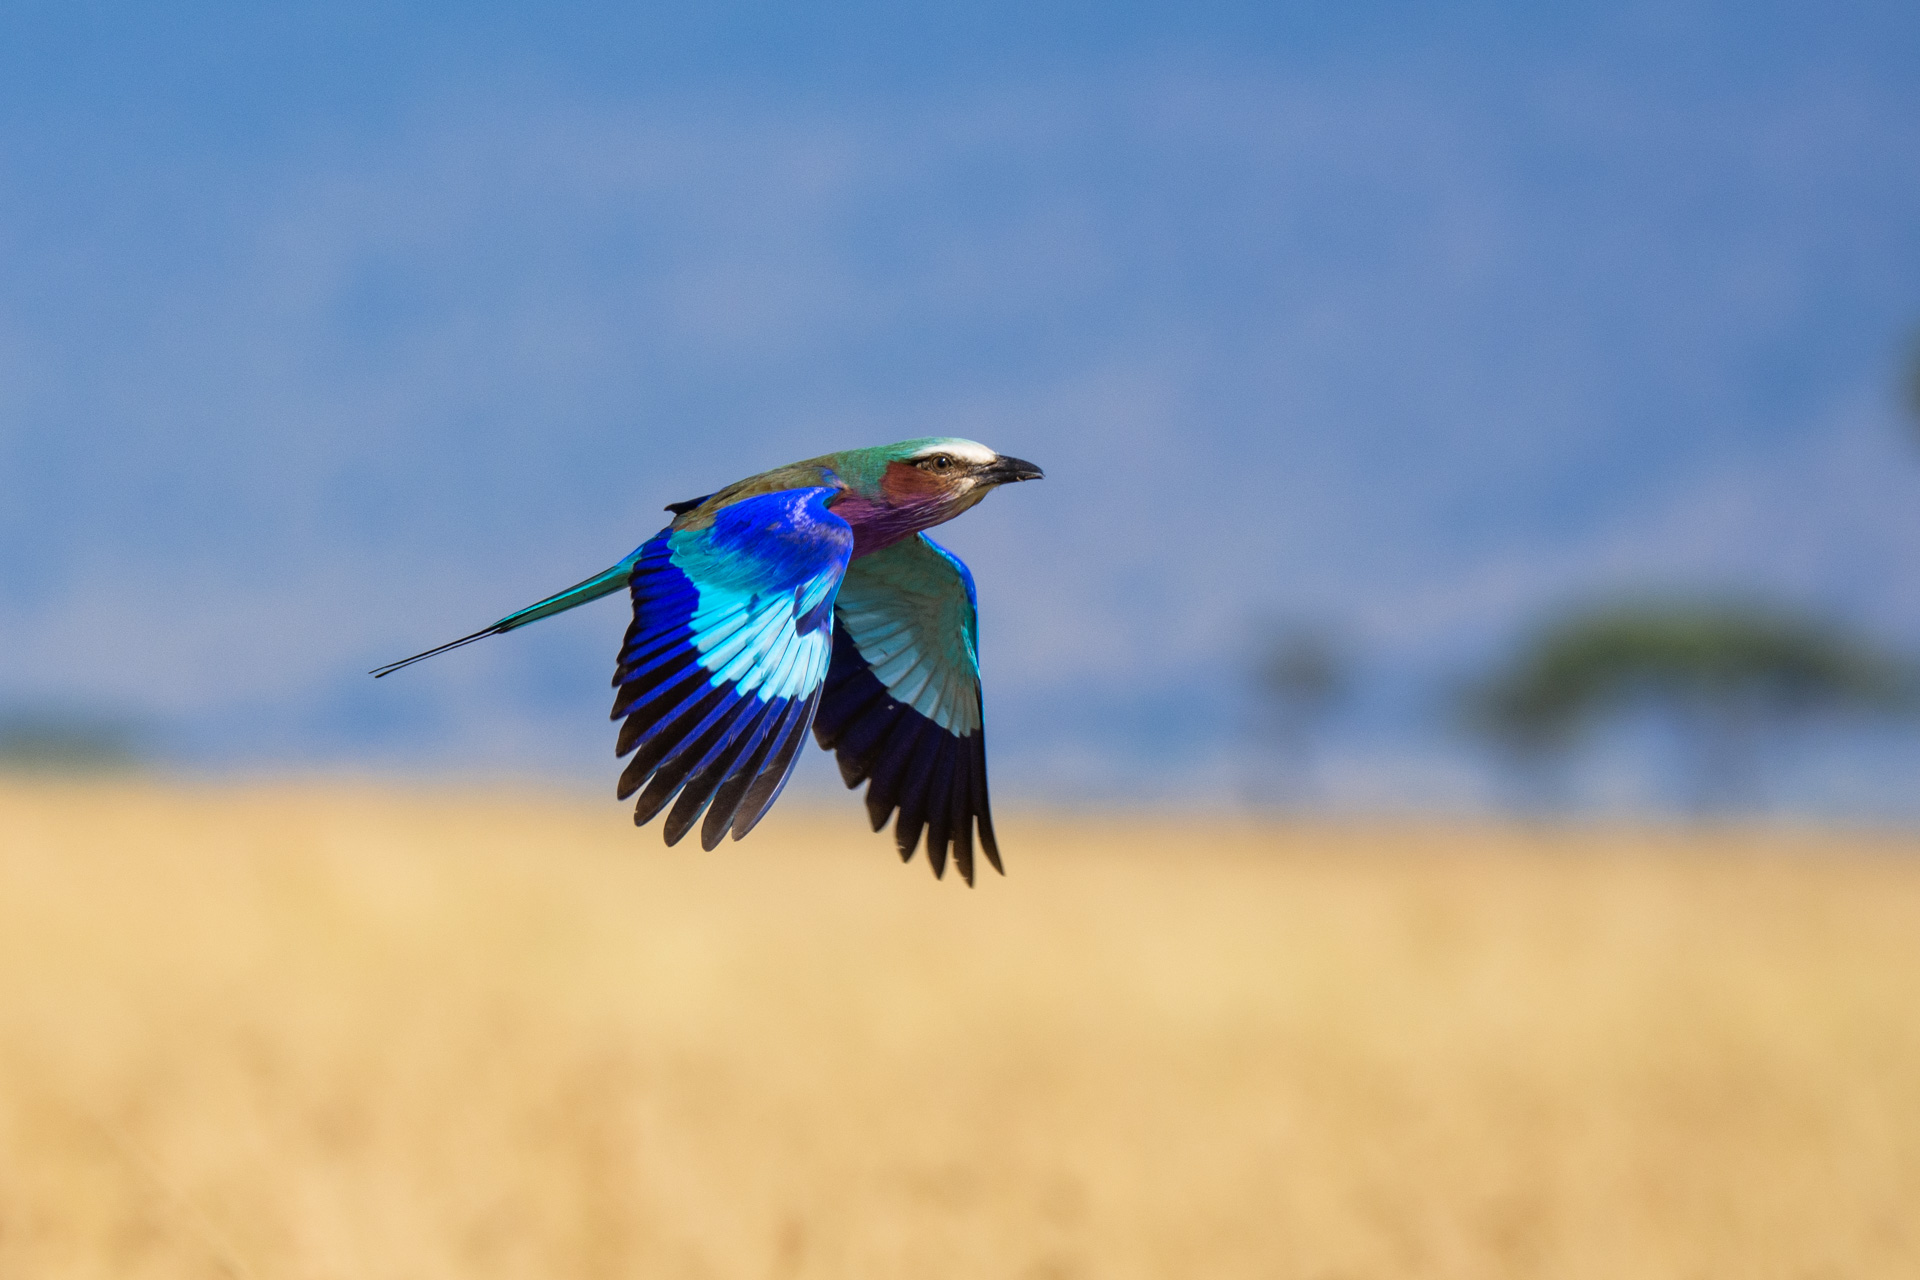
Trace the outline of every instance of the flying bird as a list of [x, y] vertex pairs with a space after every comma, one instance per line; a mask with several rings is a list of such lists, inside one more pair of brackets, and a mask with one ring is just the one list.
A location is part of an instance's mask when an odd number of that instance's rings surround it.
[[711, 851], [728, 832], [740, 840], [761, 820], [783, 789], [809, 727], [822, 747], [834, 752], [848, 788], [867, 783], [866, 806], [876, 833], [895, 815], [895, 841], [903, 860], [911, 858], [923, 835], [934, 874], [943, 875], [948, 855], [969, 885], [974, 879], [974, 837], [995, 871], [1003, 871], [989, 809], [974, 584], [966, 565], [923, 532], [966, 511], [998, 485], [1042, 478], [1041, 468], [965, 439], [937, 437], [829, 454], [748, 477], [702, 498], [671, 504], [672, 522], [615, 566], [464, 637], [372, 671], [377, 678], [434, 655], [538, 621], [626, 587], [634, 610], [613, 678], [618, 757], [631, 755], [616, 790], [622, 801], [636, 794], [635, 825], [644, 825], [669, 806], [663, 836], [673, 846], [700, 822], [702, 845]]

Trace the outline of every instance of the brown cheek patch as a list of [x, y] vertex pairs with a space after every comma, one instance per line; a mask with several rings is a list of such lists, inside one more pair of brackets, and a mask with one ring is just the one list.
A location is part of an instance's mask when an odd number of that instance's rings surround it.
[[888, 463], [883, 480], [883, 487], [890, 497], [899, 498], [911, 496], [932, 495], [944, 492], [946, 487], [940, 477], [907, 463], [894, 461]]

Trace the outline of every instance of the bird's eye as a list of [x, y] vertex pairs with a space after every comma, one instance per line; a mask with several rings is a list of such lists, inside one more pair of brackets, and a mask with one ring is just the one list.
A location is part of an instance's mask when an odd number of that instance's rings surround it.
[[938, 472], [947, 472], [953, 467], [953, 460], [949, 455], [937, 454], [927, 460], [925, 464], [929, 469]]

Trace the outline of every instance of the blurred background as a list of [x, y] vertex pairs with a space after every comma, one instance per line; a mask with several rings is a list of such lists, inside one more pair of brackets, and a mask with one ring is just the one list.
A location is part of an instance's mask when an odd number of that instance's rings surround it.
[[[112, 4], [16, 0], [0, 44], [0, 752], [22, 766], [141, 761], [194, 773], [532, 776], [603, 791], [614, 779], [606, 686], [624, 609], [613, 601], [374, 683], [368, 668], [462, 633], [608, 565], [661, 526], [664, 504], [803, 455], [925, 434], [967, 435], [1046, 466], [1046, 484], [1003, 494], [943, 535], [977, 573], [996, 785], [1008, 802], [1280, 805], [1340, 810], [1751, 811], [1899, 821], [1920, 817], [1920, 761], [1907, 670], [1920, 651], [1920, 79], [1920, 16], [1910, 4], [1155, 5]], [[801, 787], [838, 788], [817, 752]]]
[[[105, 3], [11, 0], [0, 6], [0, 1274], [81, 1280], [864, 1277], [1038, 1280], [1694, 1280], [1920, 1276], [1920, 285], [1920, 6], [1906, 3], [1108, 4]], [[938, 882], [869, 833], [823, 752], [748, 842], [665, 850], [615, 802], [608, 682], [626, 610], [612, 599], [377, 681], [368, 669], [466, 633], [614, 563], [665, 523], [664, 505], [819, 452], [931, 434], [968, 435], [1047, 469], [938, 533], [975, 571], [1004, 878]]]

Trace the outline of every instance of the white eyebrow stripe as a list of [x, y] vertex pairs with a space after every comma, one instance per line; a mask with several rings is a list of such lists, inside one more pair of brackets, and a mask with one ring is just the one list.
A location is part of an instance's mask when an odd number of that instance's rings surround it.
[[998, 456], [994, 451], [975, 442], [961, 439], [939, 440], [912, 455], [915, 460], [924, 459], [943, 453], [976, 465], [987, 465], [993, 462]]

